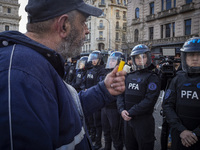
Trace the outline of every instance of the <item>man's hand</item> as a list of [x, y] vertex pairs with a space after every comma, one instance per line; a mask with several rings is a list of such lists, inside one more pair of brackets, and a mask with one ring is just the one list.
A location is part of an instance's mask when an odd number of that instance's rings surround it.
[[125, 78], [126, 72], [122, 70], [123, 71], [117, 72], [118, 68], [118, 66], [114, 68], [113, 71], [108, 74], [107, 75], [104, 81], [106, 87], [110, 94], [115, 96], [121, 94], [125, 91]]
[[182, 144], [186, 147], [188, 147], [196, 143], [198, 140], [197, 136], [190, 131], [188, 130], [184, 130], [180, 135], [181, 140]]
[[129, 113], [125, 110], [124, 109], [121, 113], [122, 118], [126, 121], [128, 121], [132, 119], [133, 118], [129, 117]]

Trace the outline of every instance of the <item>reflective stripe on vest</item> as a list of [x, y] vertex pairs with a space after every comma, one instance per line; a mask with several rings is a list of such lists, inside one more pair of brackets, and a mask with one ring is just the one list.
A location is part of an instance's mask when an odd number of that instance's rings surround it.
[[84, 137], [85, 133], [85, 131], [83, 127], [82, 128], [79, 134], [77, 134], [74, 138], [74, 140], [70, 143], [66, 145], [64, 145], [57, 149], [55, 150], [74, 150], [76, 145], [80, 143]]

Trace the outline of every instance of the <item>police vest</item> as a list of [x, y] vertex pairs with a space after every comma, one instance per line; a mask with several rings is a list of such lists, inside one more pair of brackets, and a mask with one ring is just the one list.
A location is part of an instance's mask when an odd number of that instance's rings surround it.
[[148, 78], [152, 75], [152, 72], [148, 71], [150, 72], [140, 71], [136, 71], [136, 72], [128, 74], [126, 78], [126, 82], [125, 97], [125, 106], [126, 110], [129, 110], [133, 105], [137, 104], [142, 100], [143, 100], [145, 96], [148, 83], [147, 82]]
[[187, 129], [192, 130], [196, 128], [200, 125], [200, 78], [199, 76], [191, 78], [186, 75], [182, 75], [182, 76], [177, 78], [178, 81], [176, 83], [178, 84], [176, 85], [177, 93], [176, 110], [177, 114], [180, 118], [183, 124]]
[[97, 69], [93, 67], [93, 68], [87, 71], [86, 78], [86, 85], [85, 85], [87, 89], [95, 85], [96, 84], [97, 76]]

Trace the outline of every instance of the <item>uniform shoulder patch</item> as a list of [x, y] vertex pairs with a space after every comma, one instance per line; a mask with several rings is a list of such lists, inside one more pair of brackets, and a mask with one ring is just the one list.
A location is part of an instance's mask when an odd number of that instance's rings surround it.
[[200, 89], [200, 83], [198, 83], [197, 86], [198, 89]]
[[153, 82], [151, 82], [150, 84], [149, 82], [148, 89], [151, 90], [152, 90], [152, 91], [157, 89], [157, 85]]
[[169, 89], [165, 92], [165, 96], [164, 99], [166, 99], [170, 96], [171, 92], [171, 90]]

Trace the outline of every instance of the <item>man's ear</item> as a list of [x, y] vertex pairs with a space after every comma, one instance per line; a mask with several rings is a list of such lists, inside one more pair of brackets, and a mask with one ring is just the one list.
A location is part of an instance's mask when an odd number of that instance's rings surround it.
[[57, 28], [58, 31], [60, 36], [63, 38], [67, 37], [68, 33], [69, 34], [71, 27], [70, 23], [68, 19], [68, 15], [66, 14], [63, 15], [58, 18], [58, 23], [57, 21], [58, 25], [57, 23], [58, 27], [57, 25], [58, 29]]

